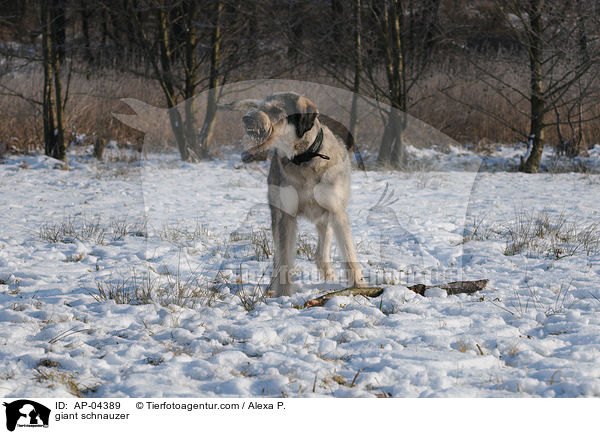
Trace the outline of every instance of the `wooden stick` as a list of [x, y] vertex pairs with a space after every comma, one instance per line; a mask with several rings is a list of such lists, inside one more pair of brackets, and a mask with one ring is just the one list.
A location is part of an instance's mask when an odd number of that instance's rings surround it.
[[360, 295], [368, 297], [376, 297], [382, 294], [384, 290], [383, 288], [375, 287], [360, 287], [358, 288], [349, 288], [328, 293], [313, 299], [308, 300], [304, 305], [304, 308], [319, 306], [323, 306], [328, 300], [336, 296], [355, 296]]
[[487, 279], [481, 279], [483, 280], [471, 281], [459, 281], [436, 285], [429, 285], [419, 284], [410, 286], [407, 288], [424, 297], [426, 289], [433, 288], [440, 288], [446, 290], [449, 296], [461, 293], [472, 294], [485, 288], [489, 280]]
[[[436, 285], [430, 285], [418, 284], [407, 287], [412, 291], [422, 296], [424, 296], [427, 289], [432, 288], [440, 288], [445, 290], [449, 295], [453, 295], [461, 293], [472, 294], [485, 288], [489, 280], [486, 279], [474, 281], [459, 281]], [[356, 288], [348, 288], [328, 293], [320, 296], [314, 299], [307, 300], [304, 305], [304, 308], [319, 306], [323, 306], [327, 301], [336, 296], [356, 296], [375, 297], [379, 296], [384, 292], [384, 288], [376, 287], [360, 287]]]

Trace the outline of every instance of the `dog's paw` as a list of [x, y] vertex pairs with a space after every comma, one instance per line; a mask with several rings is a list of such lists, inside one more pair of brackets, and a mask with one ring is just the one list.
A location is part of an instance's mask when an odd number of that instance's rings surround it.
[[284, 296], [291, 296], [292, 291], [291, 284], [279, 284], [273, 289], [274, 297], [277, 298]]
[[317, 268], [324, 281], [334, 281], [336, 280], [336, 276], [334, 272], [330, 262], [326, 261], [318, 260], [317, 258]]
[[364, 287], [368, 286], [364, 279], [362, 275], [362, 272], [357, 270], [349, 270], [348, 282], [348, 286], [356, 288]]
[[318, 268], [320, 273], [322, 276], [324, 281], [335, 281], [336, 279], [335, 273], [334, 273], [333, 269], [329, 266], [319, 264]]
[[359, 288], [366, 287], [368, 286], [366, 282], [362, 278], [359, 280], [354, 282], [354, 287]]

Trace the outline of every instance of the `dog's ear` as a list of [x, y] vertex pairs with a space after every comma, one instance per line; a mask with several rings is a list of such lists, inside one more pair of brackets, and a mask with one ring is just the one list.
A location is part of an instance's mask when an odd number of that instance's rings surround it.
[[301, 96], [298, 100], [296, 109], [296, 112], [288, 117], [290, 123], [294, 124], [296, 128], [296, 133], [298, 137], [302, 137], [305, 133], [311, 129], [318, 114], [318, 111], [315, 105], [307, 98]]

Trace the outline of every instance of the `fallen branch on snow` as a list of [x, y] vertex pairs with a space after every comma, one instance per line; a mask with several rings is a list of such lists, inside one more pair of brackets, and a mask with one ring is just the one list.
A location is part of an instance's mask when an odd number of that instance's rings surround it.
[[[488, 279], [473, 281], [464, 281], [450, 282], [445, 284], [433, 285], [415, 284], [407, 288], [422, 296], [424, 296], [427, 289], [432, 288], [439, 288], [445, 290], [449, 295], [453, 295], [463, 293], [468, 294], [472, 294], [485, 288], [488, 282]], [[385, 289], [378, 287], [360, 287], [356, 288], [349, 288], [328, 293], [305, 302], [304, 308], [319, 306], [323, 306], [328, 300], [336, 296], [356, 296], [361, 295], [367, 297], [376, 297], [382, 294]]]

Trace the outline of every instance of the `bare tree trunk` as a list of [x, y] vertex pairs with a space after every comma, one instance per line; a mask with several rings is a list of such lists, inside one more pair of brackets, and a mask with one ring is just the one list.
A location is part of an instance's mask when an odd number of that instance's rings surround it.
[[56, 56], [61, 64], [64, 62], [66, 55], [66, 25], [65, 0], [48, 0], [52, 5], [52, 23], [53, 43], [56, 54]]
[[393, 131], [394, 145], [390, 157], [391, 164], [395, 169], [406, 170], [408, 167], [408, 154], [406, 148], [405, 133], [407, 122], [407, 115], [405, 111], [392, 110], [390, 114], [391, 116], [390, 122], [393, 127]]
[[223, 9], [223, 2], [219, 0], [215, 3], [214, 25], [211, 37], [211, 50], [209, 84], [206, 113], [200, 137], [201, 147], [205, 155], [212, 140], [217, 112], [218, 94], [219, 78], [221, 31], [221, 17]]
[[395, 169], [403, 170], [407, 168], [408, 158], [404, 136], [404, 132], [406, 128], [407, 117], [405, 112], [392, 108], [387, 114], [387, 121], [382, 138], [381, 145], [377, 160], [378, 165], [389, 166]]
[[[223, 30], [222, 17], [225, 4], [223, 0], [215, 0], [211, 9], [210, 50], [209, 54], [210, 64], [207, 108], [201, 131], [198, 133], [197, 103], [196, 98], [200, 83], [199, 70], [204, 60], [199, 59], [198, 46], [202, 35], [198, 26], [206, 26], [204, 20], [200, 20], [201, 4], [194, 0], [180, 0], [176, 2], [170, 2], [166, 0], [156, 0], [152, 10], [157, 26], [147, 26], [144, 16], [140, 11], [145, 11], [136, 0], [129, 0], [126, 10], [132, 21], [136, 43], [152, 68], [156, 79], [162, 88], [169, 110], [170, 126], [183, 161], [196, 161], [206, 157], [213, 135], [217, 110], [218, 88], [222, 74], [220, 69], [222, 34]], [[182, 98], [184, 103], [178, 105]]]
[[171, 126], [182, 160], [188, 161], [191, 156], [185, 136], [184, 125], [183, 119], [176, 107], [177, 103], [175, 92], [174, 80], [171, 69], [172, 61], [172, 53], [170, 45], [168, 20], [167, 13], [163, 7], [157, 11], [160, 36], [159, 40], [161, 72], [157, 72], [158, 78], [166, 98], [169, 111], [169, 117]]
[[58, 56], [54, 56], [52, 65], [54, 81], [55, 100], [54, 98], [55, 107], [56, 127], [54, 133], [56, 137], [56, 142], [58, 144], [58, 154], [56, 158], [66, 161], [66, 150], [64, 134], [64, 112], [62, 92], [62, 85], [60, 76], [61, 64]]
[[392, 114], [388, 113], [387, 118], [387, 122], [385, 126], [382, 138], [380, 147], [377, 158], [377, 165], [382, 166], [390, 166], [390, 158], [393, 146], [394, 146], [395, 135], [394, 128], [390, 125], [391, 119], [391, 115]]
[[355, 49], [354, 60], [355, 72], [354, 70], [353, 93], [350, 115], [349, 126], [349, 131], [352, 137], [356, 140], [357, 122], [358, 96], [360, 89], [360, 80], [363, 68], [362, 63], [362, 52], [361, 29], [361, 0], [355, 0], [354, 5], [354, 43]]
[[45, 154], [59, 160], [66, 161], [66, 150], [64, 140], [62, 97], [62, 89], [60, 77], [60, 59], [56, 45], [57, 29], [55, 28], [56, 16], [62, 9], [58, 7], [56, 0], [41, 3], [41, 20], [43, 27], [42, 44], [44, 79], [43, 102], [43, 121]]
[[[136, 40], [133, 32], [128, 31], [129, 26], [131, 21], [130, 17], [126, 17], [122, 25], [123, 32], [127, 38], [126, 48], [127, 52], [127, 57], [135, 62], [137, 62], [140, 58], [140, 52], [136, 48]], [[140, 0], [123, 0], [124, 3], [130, 3], [136, 15], [136, 20], [139, 22], [143, 21], [144, 19], [142, 12], [144, 3], [140, 4]]]
[[52, 22], [50, 5], [45, 2], [41, 2], [41, 19], [43, 27], [43, 39], [42, 43], [43, 55], [44, 83], [43, 100], [43, 121], [45, 154], [52, 157], [56, 158], [57, 150], [56, 138], [54, 134], [55, 119], [54, 116], [54, 91], [51, 52], [52, 54], [52, 45], [51, 22]]
[[588, 40], [585, 22], [586, 15], [590, 12], [586, 10], [586, 5], [584, 4], [584, 0], [576, 0], [577, 26], [577, 32], [578, 46], [581, 58], [585, 61], [589, 61], [590, 57], [588, 49]]
[[388, 114], [388, 118], [377, 160], [378, 164], [391, 166], [397, 169], [405, 168], [407, 159], [406, 146], [403, 139], [403, 133], [406, 126], [406, 80], [404, 68], [404, 53], [402, 39], [402, 4], [400, 0], [391, 0], [386, 6], [379, 18], [385, 43], [385, 66], [389, 90], [389, 97], [392, 108]]
[[84, 54], [87, 62], [93, 63], [94, 57], [92, 53], [90, 41], [89, 27], [90, 17], [90, 13], [89, 4], [84, 0], [80, 0], [81, 16], [81, 28], [84, 40]]
[[185, 34], [184, 39], [185, 57], [184, 61], [185, 75], [184, 93], [185, 129], [186, 139], [191, 153], [192, 151], [195, 159], [204, 157], [199, 146], [199, 142], [196, 129], [196, 104], [195, 100], [196, 92], [196, 79], [197, 69], [196, 48], [197, 40], [196, 33], [197, 3], [193, 0], [187, 0], [182, 3], [182, 14], [185, 18]]
[[544, 0], [529, 0], [527, 11], [530, 25], [529, 36], [530, 84], [530, 131], [529, 140], [531, 149], [527, 160], [521, 165], [520, 170], [527, 173], [537, 173], [540, 165], [544, 143], [544, 117], [546, 110], [545, 96], [543, 82], [543, 40], [542, 35], [543, 31], [542, 12]]
[[[581, 59], [585, 62], [592, 62], [589, 51], [587, 33], [585, 19], [586, 21], [586, 5], [584, 4], [584, 0], [577, 0], [576, 6], [578, 41], [578, 45]], [[582, 92], [581, 80], [578, 80], [578, 84], [577, 88], [579, 95], [577, 106], [577, 123], [575, 128], [574, 122], [570, 122], [570, 125], [573, 132], [573, 153], [576, 155], [585, 154], [585, 141], [583, 135], [583, 105], [582, 101], [584, 92]], [[596, 64], [595, 59], [592, 63]]]

